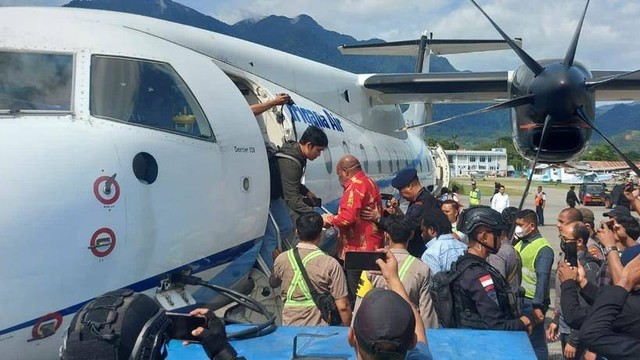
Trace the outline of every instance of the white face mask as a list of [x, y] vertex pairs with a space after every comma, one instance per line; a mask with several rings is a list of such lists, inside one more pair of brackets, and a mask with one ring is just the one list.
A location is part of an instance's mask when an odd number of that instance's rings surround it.
[[523, 228], [521, 226], [517, 225], [515, 228], [514, 233], [515, 236], [519, 238], [522, 238], [526, 236], [526, 235]]

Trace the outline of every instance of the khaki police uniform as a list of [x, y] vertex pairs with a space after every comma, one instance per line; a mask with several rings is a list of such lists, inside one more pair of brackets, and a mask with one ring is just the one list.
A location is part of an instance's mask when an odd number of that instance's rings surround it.
[[[274, 268], [271, 283], [274, 287], [281, 286], [281, 295], [284, 305], [282, 317], [283, 325], [298, 326], [308, 326], [329, 325], [322, 319], [320, 310], [316, 307], [300, 272], [293, 270], [297, 268], [293, 255], [293, 250], [288, 250], [277, 257], [274, 263]], [[311, 281], [320, 293], [330, 293], [335, 300], [347, 297], [347, 287], [345, 275], [339, 263], [335, 259], [321, 251], [317, 246], [309, 243], [300, 242], [297, 246], [302, 262]]]
[[[412, 303], [416, 305], [426, 328], [438, 328], [438, 320], [429, 291], [430, 287], [430, 270], [428, 266], [419, 259], [410, 255], [408, 251], [403, 249], [389, 249], [395, 256], [398, 262], [398, 270], [400, 279]], [[381, 275], [374, 275], [368, 274], [368, 278], [374, 288], [388, 288], [386, 282]], [[358, 297], [358, 304], [361, 299]], [[358, 305], [356, 303], [356, 310]]]

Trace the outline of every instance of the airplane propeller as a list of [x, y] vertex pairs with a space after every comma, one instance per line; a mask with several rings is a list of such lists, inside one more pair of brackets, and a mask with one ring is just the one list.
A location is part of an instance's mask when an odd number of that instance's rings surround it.
[[397, 131], [404, 131], [439, 124], [460, 118], [492, 111], [530, 105], [534, 113], [544, 116], [544, 122], [539, 142], [533, 145], [533, 149], [538, 145], [526, 186], [519, 207], [521, 209], [528, 194], [535, 168], [553, 123], [561, 123], [570, 119], [583, 122], [605, 139], [634, 171], [640, 176], [640, 170], [595, 126], [585, 110], [584, 105], [593, 99], [593, 93], [597, 87], [612, 81], [638, 72], [640, 69], [612, 76], [593, 79], [586, 79], [584, 74], [573, 64], [581, 31], [590, 1], [587, 0], [571, 41], [564, 58], [561, 62], [553, 63], [547, 63], [544, 67], [521, 48], [501, 29], [479, 5], [475, 0], [470, 0], [484, 15], [514, 51], [533, 75], [528, 87], [526, 94], [512, 99], [477, 110], [457, 115], [434, 122], [409, 126]]

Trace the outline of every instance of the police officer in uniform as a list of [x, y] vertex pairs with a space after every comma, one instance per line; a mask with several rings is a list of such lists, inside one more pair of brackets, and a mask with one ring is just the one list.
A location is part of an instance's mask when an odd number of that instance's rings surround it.
[[468, 251], [455, 262], [454, 269], [461, 271], [461, 275], [453, 281], [454, 316], [459, 327], [479, 329], [517, 331], [531, 331], [531, 320], [526, 316], [520, 315], [517, 296], [511, 292], [506, 281], [495, 268], [488, 264], [486, 260], [489, 255], [497, 253], [501, 244], [500, 235], [505, 226], [502, 220], [501, 214], [487, 206], [475, 206], [463, 212], [459, 224], [460, 230], [469, 235], [469, 244]]
[[[405, 200], [410, 201], [405, 216], [405, 220], [410, 221], [413, 227], [414, 233], [413, 238], [409, 241], [407, 251], [414, 257], [420, 258], [425, 250], [425, 245], [421, 236], [420, 225], [423, 217], [427, 214], [432, 212], [441, 211], [437, 200], [426, 188], [422, 187], [418, 179], [416, 169], [412, 168], [400, 170], [390, 185], [399, 190], [400, 194]], [[374, 221], [382, 230], [385, 230], [385, 223], [390, 220], [382, 216], [376, 209], [363, 209], [361, 212], [361, 218]]]

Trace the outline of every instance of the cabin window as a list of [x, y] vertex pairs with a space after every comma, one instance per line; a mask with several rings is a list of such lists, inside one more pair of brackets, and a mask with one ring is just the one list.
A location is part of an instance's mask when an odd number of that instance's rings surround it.
[[389, 172], [392, 173], [394, 172], [393, 165], [392, 157], [391, 153], [387, 148], [388, 157], [389, 161], [388, 159]]
[[399, 171], [401, 169], [399, 157], [397, 152], [394, 148], [393, 152], [395, 157], [395, 161], [396, 169]]
[[170, 65], [162, 63], [143, 60], [102, 56], [93, 56], [91, 66], [90, 112], [92, 116], [114, 120], [188, 136], [215, 141], [210, 125], [197, 101], [184, 82]]
[[342, 143], [343, 150], [345, 155], [347, 155], [351, 154], [351, 153], [350, 149], [348, 145], [344, 140]]
[[479, 156], [479, 161], [482, 162], [486, 162], [486, 157], [484, 156]]
[[362, 160], [365, 171], [366, 172], [368, 173], [369, 171], [369, 163], [367, 154], [365, 149], [363, 145], [361, 143], [359, 146], [362, 156]]
[[326, 149], [322, 151], [324, 157], [326, 169], [329, 175], [330, 173], [331, 175], [333, 167], [332, 162], [332, 157], [331, 152], [329, 147], [326, 148]]
[[72, 54], [30, 53], [0, 51], [0, 113], [8, 112], [12, 113], [35, 112], [70, 112], [72, 100], [73, 70], [74, 59]]
[[376, 156], [376, 160], [377, 164], [378, 173], [382, 173], [382, 163], [379, 151], [377, 147], [375, 145], [373, 148]]

